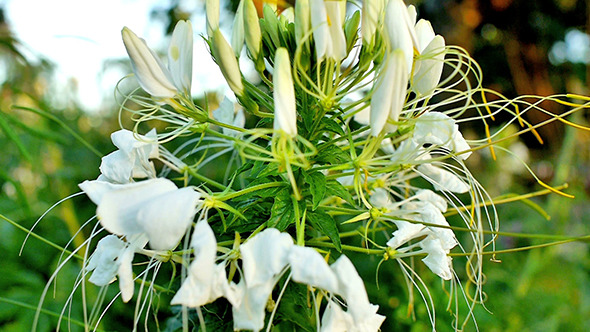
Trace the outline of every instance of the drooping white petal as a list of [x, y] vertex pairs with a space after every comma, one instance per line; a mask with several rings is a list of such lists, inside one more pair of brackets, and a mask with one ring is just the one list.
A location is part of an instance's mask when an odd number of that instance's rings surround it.
[[322, 316], [320, 332], [344, 332], [349, 331], [349, 328], [354, 325], [354, 323], [351, 315], [343, 310], [342, 309], [339, 304], [333, 301], [329, 301], [328, 305], [326, 307]]
[[264, 283], [253, 286], [246, 286], [247, 282], [243, 278], [237, 286], [237, 287], [241, 289], [242, 296], [239, 305], [232, 305], [232, 313], [234, 324], [234, 330], [251, 330], [255, 332], [260, 331], [264, 326], [265, 311], [266, 305], [277, 280], [273, 279], [270, 279]]
[[87, 180], [79, 184], [79, 186], [90, 199], [94, 203], [99, 206], [105, 194], [119, 188], [123, 186], [120, 184], [115, 184], [107, 181], [99, 180]]
[[331, 49], [327, 56], [337, 61], [339, 61], [345, 58], [347, 54], [346, 46], [347, 46], [343, 28], [343, 22], [345, 17], [346, 1], [334, 0], [325, 1], [326, 12], [328, 19], [328, 26], [331, 42]]
[[173, 31], [168, 51], [168, 65], [174, 84], [178, 90], [182, 91], [190, 97], [192, 76], [193, 56], [193, 29], [190, 21], [181, 20], [176, 25]]
[[240, 246], [245, 281], [248, 288], [265, 284], [276, 276], [287, 266], [289, 258], [289, 252], [293, 245], [293, 240], [289, 234], [280, 232], [276, 229], [272, 228], [267, 228]]
[[[375, 82], [373, 94], [371, 98], [370, 118], [371, 130], [371, 135], [378, 136], [386, 125], [389, 120], [397, 122], [404, 105], [407, 90], [408, 74], [406, 70], [403, 53], [398, 49], [388, 54], [381, 70]], [[392, 128], [385, 128], [389, 131], [396, 130]]]
[[420, 242], [420, 246], [429, 254], [422, 260], [432, 272], [440, 276], [443, 280], [448, 280], [452, 279], [453, 275], [451, 270], [452, 266], [452, 259], [447, 255], [448, 251], [443, 248], [441, 241], [428, 235], [425, 239]]
[[393, 219], [393, 222], [397, 225], [397, 230], [393, 232], [392, 237], [387, 243], [388, 246], [394, 249], [396, 249], [404, 244], [410, 240], [418, 236], [423, 231], [425, 227], [420, 221], [424, 221], [420, 213], [416, 214], [416, 210], [419, 205], [413, 202], [408, 202], [403, 205], [403, 210], [408, 210], [408, 212], [401, 217], [404, 219], [412, 220], [417, 222], [411, 222], [403, 220]]
[[169, 98], [173, 97], [177, 94], [177, 90], [173, 83], [168, 69], [164, 67], [158, 57], [147, 45], [144, 40], [138, 37], [129, 29], [126, 26], [122, 31], [122, 35], [124, 44], [131, 61], [132, 67], [138, 81], [141, 87], [152, 96], [160, 98]]
[[172, 300], [170, 304], [181, 304], [188, 307], [198, 307], [211, 302], [224, 295], [225, 291], [228, 286], [224, 263], [215, 264], [217, 248], [217, 242], [214, 234], [207, 221], [200, 221], [195, 226], [191, 241], [191, 245], [194, 250], [195, 258], [189, 268], [189, 274]]
[[363, 321], [367, 317], [376, 312], [376, 306], [374, 306], [369, 302], [364, 283], [351, 261], [345, 255], [341, 255], [331, 266], [331, 268], [338, 278], [338, 290], [337, 294], [341, 295], [346, 301], [348, 308], [347, 312], [351, 314], [355, 323]]
[[119, 257], [119, 262], [118, 269], [117, 273], [119, 278], [119, 286], [123, 302], [127, 302], [133, 297], [134, 289], [134, 281], [132, 267], [132, 263], [135, 252], [135, 248], [130, 246], [125, 249]]
[[442, 246], [445, 250], [449, 250], [456, 246], [458, 243], [453, 231], [449, 227], [449, 225], [441, 211], [436, 206], [429, 202], [421, 202], [417, 210], [419, 212], [421, 221], [431, 224], [442, 226], [443, 227], [428, 226], [428, 230], [440, 241]]
[[[109, 182], [114, 183], [124, 184], [130, 182], [133, 176], [133, 171], [135, 166], [135, 162], [126, 154], [122, 150], [117, 150], [105, 156], [101, 159], [101, 164], [99, 168], [102, 175], [106, 177]], [[142, 175], [140, 172], [138, 175]]]
[[148, 237], [151, 248], [157, 250], [171, 250], [175, 248], [182, 237], [185, 234], [193, 219], [196, 211], [196, 206], [201, 196], [200, 194], [191, 188], [188, 187], [166, 192], [158, 196], [145, 201], [145, 205], [138, 210], [137, 215], [137, 223]]
[[447, 202], [444, 198], [430, 190], [426, 189], [422, 189], [417, 191], [414, 197], [424, 202], [429, 202], [438, 208], [443, 213], [447, 211]]
[[127, 155], [138, 155], [146, 159], [157, 158], [159, 155], [157, 138], [157, 134], [155, 129], [150, 130], [146, 135], [135, 134], [134, 132], [124, 129], [111, 133], [111, 139], [113, 144]]
[[332, 293], [336, 293], [338, 290], [338, 281], [336, 276], [327, 263], [322, 255], [314, 249], [309, 247], [293, 246], [290, 251], [288, 259], [291, 270], [291, 277], [294, 281], [323, 289]]
[[277, 131], [281, 131], [292, 137], [297, 136], [296, 113], [296, 104], [294, 87], [288, 50], [284, 48], [278, 48], [275, 54], [274, 73], [273, 77], [274, 91], [274, 104], [275, 108], [274, 129]]
[[98, 286], [106, 286], [115, 280], [120, 262], [118, 258], [122, 253], [126, 246], [125, 242], [114, 235], [108, 235], [99, 241], [94, 252], [90, 258], [86, 267], [86, 271], [93, 271], [92, 275], [90, 276], [89, 281]]

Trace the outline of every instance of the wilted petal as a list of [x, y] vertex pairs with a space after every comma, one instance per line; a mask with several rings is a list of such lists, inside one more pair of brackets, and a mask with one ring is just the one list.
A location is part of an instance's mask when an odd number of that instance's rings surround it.
[[297, 136], [296, 113], [296, 105], [295, 94], [291, 70], [291, 65], [287, 49], [283, 48], [278, 48], [275, 54], [274, 73], [273, 77], [274, 91], [274, 104], [275, 108], [274, 129], [283, 132], [292, 137]]
[[323, 289], [332, 293], [336, 293], [338, 290], [338, 281], [336, 276], [327, 263], [322, 255], [314, 249], [309, 247], [293, 246], [290, 251], [289, 256], [289, 264], [291, 268], [291, 277], [294, 281]]
[[141, 87], [152, 96], [162, 98], [169, 98], [173, 97], [177, 94], [177, 90], [172, 82], [170, 73], [162, 64], [158, 57], [147, 45], [144, 40], [138, 37], [129, 29], [126, 26], [122, 31], [122, 35], [126, 50], [130, 58], [134, 73]]
[[172, 76], [173, 82], [177, 89], [182, 91], [190, 96], [191, 89], [193, 56], [193, 32], [191, 23], [188, 21], [181, 20], [176, 25], [173, 32], [168, 52], [168, 67]]
[[240, 246], [245, 281], [248, 288], [265, 284], [276, 276], [287, 266], [289, 257], [289, 252], [293, 245], [293, 240], [289, 234], [280, 232], [276, 229], [272, 228], [267, 228]]

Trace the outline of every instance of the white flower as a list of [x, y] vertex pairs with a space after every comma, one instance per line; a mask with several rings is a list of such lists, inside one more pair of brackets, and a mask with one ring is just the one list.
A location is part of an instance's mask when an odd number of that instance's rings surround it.
[[[463, 137], [455, 120], [443, 113], [437, 112], [427, 112], [416, 119], [416, 124], [412, 138], [420, 145], [427, 144], [431, 144], [438, 145], [447, 149], [452, 152], [459, 153], [465, 151], [470, 150], [470, 146]], [[458, 157], [464, 160], [468, 158], [471, 154], [471, 152], [458, 154]]]
[[346, 57], [346, 41], [343, 28], [344, 12], [346, 3], [343, 1], [331, 0], [327, 1], [321, 0], [310, 0], [311, 22], [316, 51], [317, 59], [331, 58], [337, 61], [339, 61]]
[[97, 215], [102, 226], [111, 233], [127, 237], [142, 234], [148, 237], [151, 248], [157, 250], [173, 250], [189, 227], [197, 208], [201, 195], [191, 188], [184, 188], [178, 189], [172, 181], [162, 178], [157, 178], [129, 184], [114, 185], [99, 181], [85, 181], [79, 186], [97, 205]]
[[416, 38], [413, 23], [411, 19], [407, 8], [402, 0], [390, 0], [386, 8], [385, 21], [385, 32], [390, 50], [402, 49], [406, 64], [406, 70], [408, 74], [411, 72], [413, 63], [414, 51], [414, 47]]
[[273, 82], [274, 86], [274, 104], [275, 108], [274, 129], [277, 131], [281, 131], [292, 137], [297, 136], [296, 115], [296, 105], [295, 94], [291, 70], [291, 67], [288, 50], [284, 48], [280, 48], [276, 50], [275, 56]]
[[122, 300], [127, 303], [133, 296], [134, 290], [134, 281], [132, 269], [132, 262], [135, 251], [144, 247], [147, 242], [146, 236], [137, 236], [129, 238], [130, 242], [126, 242], [113, 235], [108, 235], [99, 241], [95, 250], [90, 258], [86, 267], [86, 271], [94, 271], [88, 280], [98, 286], [105, 286], [112, 283], [117, 275], [119, 279], [119, 287], [121, 292]]
[[258, 331], [264, 327], [265, 307], [267, 302], [278, 279], [289, 263], [289, 253], [294, 244], [290, 234], [280, 232], [273, 228], [268, 228], [253, 237], [240, 247], [242, 259], [243, 275], [241, 280], [237, 286], [241, 296], [232, 309], [234, 322], [234, 329], [249, 329]]
[[218, 298], [225, 295], [231, 298], [230, 289], [227, 280], [224, 263], [215, 264], [217, 249], [217, 242], [214, 234], [206, 220], [197, 222], [190, 242], [195, 254], [195, 258], [190, 265], [188, 277], [183, 283], [171, 301], [171, 304], [181, 304], [188, 307], [198, 307], [214, 301]]
[[384, 128], [389, 132], [394, 131], [396, 126], [385, 126], [390, 121], [395, 122], [399, 120], [399, 116], [403, 108], [407, 90], [408, 74], [402, 53], [399, 49], [388, 54], [384, 62], [375, 82], [373, 94], [371, 98], [370, 113], [371, 135], [378, 136]]
[[120, 149], [113, 152], [103, 158], [100, 166], [101, 174], [98, 180], [114, 183], [129, 183], [134, 178], [155, 177], [155, 170], [153, 164], [148, 160], [159, 157], [157, 138], [155, 129], [151, 130], [146, 136], [140, 135], [136, 135], [132, 132], [124, 129], [115, 132], [111, 134], [112, 143]]
[[436, 190], [443, 191], [448, 191], [458, 193], [465, 193], [470, 190], [470, 186], [453, 173], [440, 167], [436, 166], [432, 164], [422, 164], [417, 167], [417, 169], [421, 174], [424, 177], [430, 182], [431, 182]]
[[147, 45], [144, 40], [138, 37], [131, 30], [126, 27], [122, 29], [122, 35], [124, 43], [132, 64], [133, 70], [140, 85], [144, 90], [154, 97], [159, 98], [172, 98], [180, 91], [186, 93], [190, 93], [190, 82], [192, 75], [192, 28], [189, 21], [179, 21], [174, 30], [168, 56], [169, 60], [168, 69], [163, 65], [159, 58]]

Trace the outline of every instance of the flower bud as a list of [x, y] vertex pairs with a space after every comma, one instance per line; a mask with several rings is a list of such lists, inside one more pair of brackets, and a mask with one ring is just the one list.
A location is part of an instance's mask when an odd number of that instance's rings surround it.
[[385, 32], [390, 50], [402, 49], [406, 60], [406, 66], [408, 73], [412, 70], [414, 51], [414, 40], [416, 39], [413, 25], [406, 6], [402, 0], [390, 0], [386, 8], [385, 21]]
[[236, 57], [238, 58], [240, 57], [244, 42], [244, 14], [243, 16], [244, 8], [244, 1], [240, 1], [234, 17], [233, 28], [232, 26], [231, 46], [233, 50]]
[[258, 15], [253, 0], [244, 0], [244, 6], [243, 11], [245, 34], [245, 39], [247, 48], [252, 56], [253, 59], [257, 59], [259, 54], [262, 41], [262, 36], [259, 21]]
[[148, 47], [144, 40], [139, 37], [125, 26], [122, 31], [122, 36], [125, 47], [130, 58], [133, 70], [140, 85], [144, 90], [154, 97], [167, 98], [172, 98], [177, 94], [177, 90], [172, 81], [170, 73], [163, 65], [156, 54]]
[[346, 3], [342, 1], [311, 0], [310, 4], [311, 14], [311, 20], [316, 50], [318, 61], [326, 57], [334, 59], [338, 61], [346, 57], [346, 40], [343, 28], [343, 23]]
[[240, 69], [232, 48], [226, 40], [219, 29], [214, 31], [211, 36], [211, 48], [212, 54], [232, 91], [238, 96], [242, 96], [244, 91]]
[[219, 19], [220, 7], [219, 0], [206, 0], [206, 10], [207, 28], [207, 32], [210, 37], [214, 31], [219, 29]]
[[295, 95], [290, 62], [289, 54], [286, 48], [278, 48], [275, 54], [274, 71], [273, 81], [274, 87], [274, 104], [275, 108], [274, 129], [277, 131], [281, 131], [292, 137], [297, 136], [296, 115], [296, 106]]
[[311, 30], [311, 21], [310, 4], [310, 0], [300, 0], [295, 2], [295, 32], [297, 45], [300, 45], [303, 40], [306, 36]]

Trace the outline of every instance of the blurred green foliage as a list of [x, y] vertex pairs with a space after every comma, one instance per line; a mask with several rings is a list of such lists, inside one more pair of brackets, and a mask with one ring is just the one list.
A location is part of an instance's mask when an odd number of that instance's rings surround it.
[[[7, 221], [7, 219], [29, 230], [38, 218], [58, 201], [78, 191], [77, 184], [84, 180], [96, 178], [101, 155], [113, 151], [108, 135], [119, 127], [114, 110], [88, 114], [72, 101], [56, 109], [52, 96], [52, 65], [44, 59], [28, 59], [21, 52], [22, 42], [15, 39], [3, 18], [0, 22], [0, 61], [7, 70], [6, 80], [0, 85], [0, 144], [2, 151], [0, 162], [0, 248], [3, 257], [0, 271], [0, 331], [29, 331], [44, 287], [63, 258], [62, 252], [33, 237], [29, 238], [23, 251], [19, 254], [26, 233]], [[588, 67], [578, 63], [551, 64], [547, 56], [552, 46], [574, 27], [584, 31], [588, 20], [588, 2], [561, 0], [528, 1], [508, 0], [424, 0], [416, 3], [422, 17], [431, 20], [436, 31], [446, 37], [448, 44], [457, 44], [469, 50], [482, 67], [485, 85], [511, 96], [530, 93], [545, 95], [563, 91], [588, 95]], [[487, 302], [477, 307], [475, 313], [480, 331], [589, 331], [590, 326], [590, 260], [587, 242], [562, 245], [522, 252], [497, 255], [501, 263], [489, 262], [485, 265]], [[551, 219], [521, 202], [498, 206], [502, 231], [575, 236], [590, 234], [590, 206], [588, 198], [590, 179], [590, 136], [587, 132], [552, 126], [541, 132], [546, 144], [540, 147], [530, 136], [506, 142], [504, 147], [527, 152], [530, 167], [545, 182], [556, 185], [568, 182], [568, 193], [575, 195], [575, 200], [554, 195], [532, 199]], [[379, 283], [366, 279], [370, 298], [388, 318], [383, 326], [383, 331], [429, 331], [431, 326], [419, 293], [414, 292], [413, 311], [405, 284], [397, 263], [387, 261], [379, 266]], [[499, 160], [495, 162], [485, 150], [469, 160], [475, 175], [493, 196], [509, 192], [519, 194], [541, 189], [530, 175], [508, 154], [498, 153]], [[83, 195], [65, 200], [49, 212], [33, 231], [61, 247], [73, 239], [70, 250], [81, 244], [91, 227], [82, 234], [74, 236], [77, 229], [94, 214], [95, 207]], [[59, 272], [56, 284], [49, 287], [38, 327], [39, 331], [55, 330], [57, 319], [79, 275], [81, 264], [74, 259]], [[133, 317], [134, 306], [126, 306], [116, 299], [100, 327], [115, 332]], [[443, 332], [451, 329], [454, 318], [444, 311], [447, 302], [442, 285], [432, 276], [431, 284], [437, 310], [437, 328]], [[166, 20], [172, 28], [176, 21], [191, 15], [181, 10], [178, 1], [171, 1], [168, 7], [154, 12], [153, 18]], [[498, 250], [541, 244], [552, 240], [517, 238], [501, 236], [498, 241]], [[176, 330], [175, 326], [165, 324], [166, 317], [172, 317], [177, 313], [167, 308], [167, 294], [161, 297], [160, 326], [149, 329]], [[65, 308], [66, 315], [77, 321], [82, 320], [80, 291], [74, 293], [74, 305]], [[360, 253], [355, 262], [365, 262], [358, 269], [363, 276], [371, 276], [380, 262], [374, 259], [364, 259]], [[87, 291], [90, 300], [97, 296], [97, 289], [90, 286]], [[547, 104], [545, 108], [557, 113], [563, 110], [560, 106]], [[574, 121], [587, 125], [587, 119], [580, 114]], [[531, 113], [528, 118], [534, 123], [543, 118]], [[470, 128], [474, 134], [481, 138], [481, 128]], [[72, 322], [72, 331], [83, 330]], [[465, 331], [476, 330], [470, 323]]]

